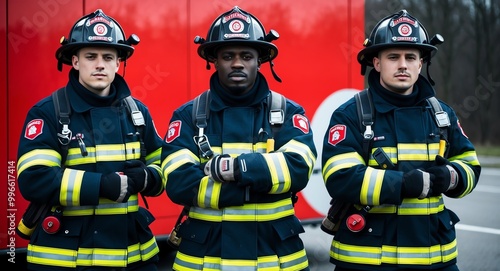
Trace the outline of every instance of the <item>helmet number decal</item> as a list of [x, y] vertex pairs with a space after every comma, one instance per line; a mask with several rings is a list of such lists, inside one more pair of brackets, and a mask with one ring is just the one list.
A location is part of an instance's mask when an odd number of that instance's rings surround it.
[[93, 29], [94, 33], [99, 36], [103, 36], [107, 34], [108, 30], [107, 28], [104, 24], [100, 23], [99, 23], [95, 25]]
[[244, 23], [239, 20], [232, 20], [229, 25], [229, 29], [234, 33], [241, 33], [245, 28]]
[[398, 27], [398, 33], [402, 36], [406, 37], [411, 35], [412, 33], [412, 27], [410, 25], [406, 24], [403, 24]]

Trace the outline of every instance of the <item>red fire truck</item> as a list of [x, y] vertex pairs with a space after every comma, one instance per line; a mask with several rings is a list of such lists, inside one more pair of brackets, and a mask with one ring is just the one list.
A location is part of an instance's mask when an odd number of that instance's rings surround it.
[[[342, 0], [338, 1], [322, 0], [268, 0], [264, 1], [216, 0], [188, 0], [184, 1], [134, 0], [0, 0], [0, 53], [3, 59], [0, 68], [1, 80], [0, 86], [2, 114], [0, 140], [1, 146], [2, 175], [8, 179], [0, 187], [0, 249], [2, 255], [25, 251], [28, 242], [16, 235], [15, 229], [27, 205], [18, 189], [16, 167], [18, 141], [27, 112], [35, 103], [67, 82], [69, 66], [65, 66], [62, 72], [57, 71], [57, 62], [55, 56], [61, 36], [68, 36], [70, 28], [79, 17], [99, 9], [119, 21], [127, 36], [133, 33], [137, 34], [141, 40], [126, 67], [121, 66], [119, 72], [124, 75], [134, 95], [149, 107], [159, 133], [162, 137], [167, 131], [168, 123], [174, 109], [208, 88], [209, 77], [214, 70], [205, 70], [206, 62], [199, 57], [196, 52], [198, 46], [192, 41], [196, 35], [205, 36], [213, 18], [237, 5], [254, 15], [262, 21], [267, 31], [274, 28], [281, 36], [275, 43], [279, 49], [279, 55], [274, 61], [276, 72], [284, 82], [278, 83], [273, 78], [268, 65], [263, 65], [262, 71], [273, 89], [304, 106], [311, 123], [318, 152], [320, 157], [323, 136], [327, 128], [329, 117], [336, 107], [362, 88], [364, 83], [356, 57], [365, 37], [364, 26], [364, 0]], [[324, 187], [318, 159], [313, 176], [306, 189], [299, 194], [296, 212], [300, 220], [305, 224], [320, 223], [329, 208], [329, 197]], [[156, 218], [151, 227], [159, 240], [167, 238], [182, 208], [172, 203], [166, 195], [148, 199], [149, 208]]]

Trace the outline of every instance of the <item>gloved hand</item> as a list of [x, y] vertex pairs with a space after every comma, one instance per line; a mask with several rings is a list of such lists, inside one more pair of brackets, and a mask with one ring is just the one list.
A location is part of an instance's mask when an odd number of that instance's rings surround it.
[[458, 172], [452, 167], [450, 162], [446, 159], [441, 156], [437, 155], [435, 161], [436, 165], [429, 168], [426, 171], [430, 173], [431, 178], [432, 186], [430, 194], [432, 196], [437, 196], [449, 190], [456, 188], [458, 184]]
[[220, 182], [231, 181], [235, 181], [235, 167], [237, 167], [237, 162], [234, 161], [238, 158], [233, 158], [226, 154], [218, 155], [209, 160], [206, 164], [204, 168], [204, 173], [214, 180]]
[[151, 177], [151, 174], [148, 172], [149, 170], [143, 162], [138, 160], [125, 161], [125, 167], [122, 173], [129, 178], [129, 186], [128, 191], [132, 194], [136, 194], [143, 191], [146, 188]]
[[429, 173], [418, 169], [413, 169], [403, 175], [402, 196], [410, 198], [417, 198], [422, 199], [427, 197], [430, 190], [431, 182]]
[[104, 197], [117, 202], [126, 202], [130, 196], [130, 192], [128, 190], [128, 179], [126, 175], [122, 175], [117, 173], [111, 173], [107, 174], [102, 174], [100, 182], [100, 196]]

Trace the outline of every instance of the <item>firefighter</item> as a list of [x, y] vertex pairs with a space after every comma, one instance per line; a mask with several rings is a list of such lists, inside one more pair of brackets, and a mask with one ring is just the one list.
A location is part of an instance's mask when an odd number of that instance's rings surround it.
[[[69, 38], [61, 38], [61, 45], [57, 51], [58, 69], [62, 71], [62, 64], [71, 65], [68, 82], [56, 95], [45, 98], [32, 107], [28, 112], [18, 148], [18, 175], [19, 187], [23, 197], [30, 202], [30, 208], [50, 207], [44, 214], [38, 217], [22, 217], [32, 221], [22, 221], [26, 225], [34, 225], [27, 250], [28, 270], [157, 270], [156, 265], [159, 250], [149, 225], [154, 219], [149, 211], [139, 206], [139, 192], [143, 196], [157, 196], [163, 193], [164, 187], [160, 165], [163, 140], [157, 133], [150, 115], [145, 105], [134, 98], [130, 100], [132, 105], [127, 105], [125, 98], [131, 94], [124, 78], [117, 73], [121, 63], [131, 56], [139, 39], [134, 35], [125, 41], [125, 34], [118, 22], [99, 10], [78, 19], [70, 31]], [[28, 213], [39, 213], [30, 209]]]
[[[341, 221], [331, 244], [330, 261], [335, 264], [335, 271], [358, 270], [431, 270], [452, 271], [457, 270], [457, 244], [455, 226], [459, 219], [455, 213], [445, 207], [444, 197], [461, 198], [472, 192], [478, 182], [481, 169], [474, 147], [462, 129], [456, 114], [450, 106], [434, 98], [435, 92], [430, 80], [420, 74], [422, 66], [429, 63], [443, 39], [438, 34], [431, 41], [424, 26], [404, 9], [382, 19], [374, 28], [357, 57], [364, 73], [366, 67], [373, 67], [368, 76], [368, 94], [373, 110], [373, 123], [359, 121], [369, 115], [369, 110], [364, 110], [362, 116], [358, 112], [355, 98], [350, 99], [334, 111], [324, 137], [321, 162], [323, 176], [327, 190], [334, 200], [350, 203], [346, 214]], [[432, 105], [427, 102], [435, 100], [436, 104]], [[371, 146], [364, 151], [367, 142]]]
[[[195, 37], [199, 56], [207, 61], [208, 69], [212, 62], [216, 69], [210, 79], [208, 93], [209, 97], [191, 100], [174, 111], [168, 131], [165, 136], [167, 157], [161, 165], [166, 181], [166, 191], [172, 202], [188, 207], [188, 218], [181, 223], [177, 233], [180, 243], [173, 266], [175, 270], [309, 270], [307, 258], [303, 243], [298, 234], [305, 232], [294, 212], [293, 196], [307, 185], [316, 157], [313, 135], [303, 107], [270, 90], [266, 79], [260, 71], [261, 64], [269, 62], [271, 66], [278, 53], [278, 49], [271, 41], [278, 39], [278, 32], [271, 30], [267, 35], [261, 22], [251, 14], [238, 7], [234, 7], [215, 19], [208, 32], [207, 38]], [[277, 109], [270, 110], [274, 102], [279, 102]]]

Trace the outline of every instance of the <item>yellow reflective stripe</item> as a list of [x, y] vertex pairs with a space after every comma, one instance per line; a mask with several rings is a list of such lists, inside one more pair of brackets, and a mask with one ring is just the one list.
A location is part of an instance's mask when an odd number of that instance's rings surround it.
[[170, 173], [174, 171], [180, 167], [186, 164], [199, 164], [200, 162], [198, 156], [194, 154], [190, 151], [187, 149], [181, 149], [171, 154], [167, 157], [166, 157], [162, 163], [161, 167], [163, 174], [164, 178], [168, 181], [168, 177]]
[[[398, 206], [396, 205], [385, 204], [381, 205], [377, 205], [373, 206], [372, 207], [369, 212], [372, 213], [389, 214], [393, 214], [397, 212], [397, 210]], [[356, 208], [360, 210], [365, 206], [357, 205], [356, 204]]]
[[32, 263], [46, 265], [64, 267], [75, 268], [77, 264], [76, 261], [77, 251], [73, 250], [57, 248], [40, 246], [28, 244], [27, 251], [27, 262]]
[[18, 176], [25, 170], [30, 167], [37, 166], [60, 167], [61, 163], [61, 155], [57, 152], [53, 150], [45, 149], [37, 149], [26, 153], [19, 158], [17, 166], [17, 172]]
[[121, 267], [127, 267], [127, 259], [128, 253], [126, 249], [115, 249], [93, 248], [78, 248], [78, 254], [76, 260], [76, 264], [79, 266], [98, 266]]
[[[396, 147], [382, 147], [382, 149], [386, 154], [389, 158], [393, 164], [397, 164], [398, 160], [397, 161], [398, 155], [398, 151]], [[369, 166], [374, 166], [372, 167], [379, 166], [379, 164], [374, 160], [373, 156], [373, 152], [377, 149], [375, 148], [374, 147], [371, 151], [371, 153], [369, 161]]]
[[97, 145], [95, 146], [96, 152], [96, 161], [98, 162], [111, 161], [122, 161], [126, 160], [126, 155], [125, 148], [123, 144], [108, 144], [104, 145]]
[[140, 142], [138, 141], [136, 142], [129, 142], [125, 143], [125, 152], [126, 160], [129, 160], [140, 159], [141, 153], [141, 149]]
[[225, 259], [218, 257], [212, 257], [208, 256], [202, 257], [198, 257], [185, 254], [179, 251], [177, 252], [173, 267], [174, 270], [183, 271], [197, 271], [201, 270], [208, 271], [229, 270], [248, 271], [278, 271], [290, 271], [303, 270], [308, 267], [308, 261], [305, 250], [303, 250], [287, 255], [279, 257], [277, 255], [259, 256], [257, 260], [235, 259]]
[[[204, 270], [221, 270], [220, 266], [213, 262], [213, 258], [208, 256], [203, 258], [190, 256], [179, 251], [177, 251], [176, 256], [173, 267], [174, 270], [183, 271], [196, 271], [203, 270], [204, 266], [209, 267]], [[208, 263], [204, 264], [205, 260]], [[220, 265], [220, 260], [218, 262]]]
[[340, 261], [359, 264], [366, 264], [377, 265], [386, 264], [429, 265], [443, 262], [447, 262], [457, 257], [458, 253], [455, 239], [450, 243], [443, 245], [434, 245], [430, 247], [399, 247], [389, 246], [375, 247], [351, 245], [344, 244], [338, 241], [333, 240], [331, 245], [330, 252], [331, 257]]
[[258, 153], [266, 153], [267, 151], [267, 143], [265, 142], [257, 142], [253, 147], [253, 152]]
[[[391, 204], [377, 205], [373, 206], [369, 213], [386, 214], [410, 215], [427, 215], [436, 214], [444, 210], [445, 205], [442, 196], [436, 196], [438, 197], [433, 197], [421, 199], [413, 198], [415, 199], [404, 199], [401, 205], [389, 205]], [[360, 210], [363, 206], [359, 205], [354, 205]]]
[[330, 175], [342, 169], [349, 168], [359, 165], [365, 165], [363, 158], [356, 152], [351, 152], [349, 153], [345, 153], [333, 156], [329, 159], [328, 159], [323, 168], [322, 173], [323, 177], [325, 181], [330, 177]]
[[60, 197], [60, 202], [62, 206], [80, 206], [80, 194], [82, 182], [84, 174], [84, 171], [79, 170], [75, 170], [66, 168], [64, 171], [61, 182]]
[[196, 219], [215, 222], [230, 221], [238, 221], [242, 222], [253, 221], [270, 221], [293, 215], [294, 215], [294, 210], [290, 197], [276, 202], [268, 203], [252, 203], [244, 204], [243, 206], [227, 207], [221, 210], [208, 209], [197, 207], [190, 207], [189, 217]]
[[455, 162], [455, 160], [460, 160], [466, 163], [471, 165], [476, 166], [480, 165], [477, 155], [475, 151], [468, 151], [458, 155], [449, 158], [450, 161]]
[[218, 209], [218, 205], [219, 201], [220, 193], [222, 187], [222, 183], [215, 181], [206, 176], [201, 179], [199, 187], [198, 198], [197, 196], [199, 206], [206, 208]]
[[455, 238], [452, 242], [441, 246], [442, 254], [442, 260], [443, 262], [447, 262], [457, 258], [458, 254], [457, 244], [457, 240]]
[[68, 149], [68, 152], [66, 158], [65, 165], [68, 166], [72, 166], [86, 164], [91, 164], [96, 163], [96, 152], [95, 147], [93, 147], [87, 146], [86, 149], [88, 153], [84, 158], [81, 154], [81, 152], [80, 148], [72, 148]]
[[360, 196], [360, 200], [361, 204], [368, 205], [380, 205], [380, 197], [385, 171], [376, 169], [367, 166], [364, 176]]
[[277, 270], [279, 267], [279, 259], [277, 255], [270, 255], [268, 256], [264, 256], [258, 257], [257, 264], [257, 270], [267, 271], [267, 270], [271, 271], [273, 270]]
[[252, 143], [223, 143], [222, 145], [222, 149], [224, 154], [236, 155], [253, 152], [253, 147], [254, 147]]
[[129, 142], [124, 144], [111, 144], [92, 146], [88, 146], [86, 147], [88, 154], [84, 158], [81, 154], [80, 148], [70, 148], [67, 155], [65, 165], [70, 166], [95, 163], [98, 161], [123, 161], [128, 160], [139, 159], [141, 154], [140, 146], [140, 142]]
[[145, 261], [151, 258], [159, 252], [159, 249], [154, 237], [142, 245], [138, 243], [127, 247], [126, 249], [89, 248], [79, 248], [78, 251], [67, 249], [39, 246], [28, 244], [27, 260], [31, 263], [55, 266], [74, 268], [78, 266], [98, 266], [121, 267], [125, 267], [129, 264], [140, 261]]
[[161, 157], [162, 149], [161, 147], [156, 150], [152, 152], [145, 157], [146, 163], [148, 165], [154, 164], [156, 165], [160, 165], [161, 163]]
[[296, 153], [302, 156], [303, 160], [305, 161], [308, 166], [309, 170], [309, 174], [311, 174], [316, 160], [316, 156], [314, 154], [311, 150], [309, 146], [303, 143], [296, 140], [291, 140], [291, 141], [281, 147], [278, 151], [285, 152], [291, 152]]
[[[397, 144], [398, 152], [398, 160], [401, 161], [430, 161], [429, 156], [430, 158], [430, 155], [428, 151], [428, 145], [424, 143], [399, 143]], [[435, 156], [434, 154], [433, 158], [433, 160]]]
[[474, 171], [470, 168], [468, 164], [464, 163], [463, 161], [455, 160], [451, 163], [465, 171], [466, 175], [465, 178], [466, 184], [464, 192], [458, 197], [462, 197], [470, 193], [471, 193], [475, 186], [475, 182], [476, 178]]
[[133, 212], [137, 212], [139, 209], [139, 204], [138, 197], [135, 193], [135, 195], [131, 195], [128, 201], [124, 203], [119, 203], [112, 201], [108, 199], [100, 198], [99, 200], [99, 204], [95, 206], [70, 206], [64, 207], [63, 212], [63, 216], [78, 216], [101, 215], [118, 215], [125, 214]]
[[283, 153], [278, 152], [274, 153], [262, 154], [266, 162], [271, 176], [272, 186], [268, 193], [273, 194], [280, 194], [289, 191], [291, 184], [291, 177]]
[[280, 257], [280, 271], [288, 271], [303, 270], [308, 267], [308, 261], [305, 250], [303, 249], [299, 251], [291, 254]]
[[154, 256], [159, 253], [159, 249], [155, 238], [153, 237], [148, 241], [142, 244], [138, 243], [134, 245], [129, 246], [127, 250], [128, 254], [127, 258], [128, 260], [128, 264], [140, 261], [146, 261]]
[[398, 208], [398, 215], [425, 215], [436, 214], [444, 210], [444, 202], [441, 195], [437, 197], [434, 197], [422, 199], [416, 199], [418, 198], [410, 199], [404, 199], [402, 203]]
[[[428, 144], [428, 150], [430, 158], [436, 158], [434, 157], [439, 154], [439, 142], [435, 142], [437, 143], [432, 143]], [[433, 159], [429, 159], [431, 160]]]

